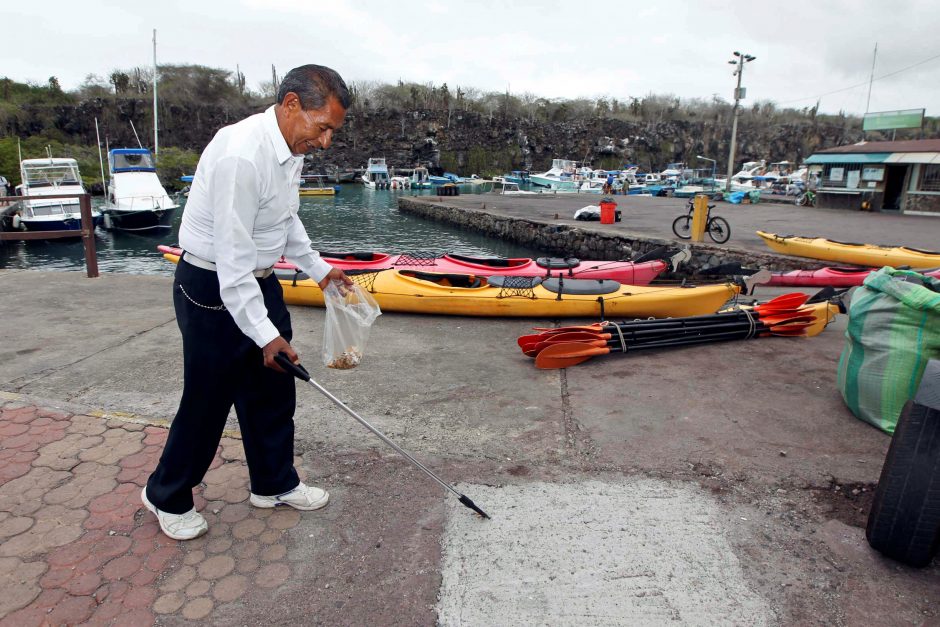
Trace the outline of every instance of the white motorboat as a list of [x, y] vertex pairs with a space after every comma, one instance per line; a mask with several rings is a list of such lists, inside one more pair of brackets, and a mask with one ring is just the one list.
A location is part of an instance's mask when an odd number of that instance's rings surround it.
[[102, 210], [105, 229], [135, 233], [164, 232], [172, 228], [173, 217], [179, 205], [169, 196], [158, 178], [152, 154], [148, 149], [141, 148], [133, 149], [111, 149], [108, 154], [109, 179], [105, 204]]
[[533, 184], [555, 190], [577, 190], [581, 182], [580, 176], [577, 172], [577, 162], [564, 159], [553, 159], [551, 168], [546, 172], [539, 174], [530, 174], [529, 181]]
[[369, 158], [368, 164], [365, 172], [361, 177], [363, 184], [367, 187], [373, 189], [388, 189], [390, 186], [390, 179], [386, 163], [385, 158]]
[[[82, 184], [77, 160], [70, 158], [49, 158], [20, 160], [21, 184], [16, 187], [16, 194], [20, 196], [49, 196], [67, 194], [82, 194], [86, 192]], [[12, 217], [12, 227], [33, 231], [73, 231], [76, 238], [81, 236], [81, 224], [80, 201], [76, 198], [27, 199], [20, 202], [17, 214]], [[101, 223], [101, 212], [92, 209], [92, 219], [95, 226]]]

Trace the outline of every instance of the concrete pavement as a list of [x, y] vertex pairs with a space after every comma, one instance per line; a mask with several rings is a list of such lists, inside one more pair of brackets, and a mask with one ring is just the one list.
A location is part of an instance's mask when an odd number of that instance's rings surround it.
[[316, 624], [575, 624], [699, 623], [918, 624], [939, 620], [940, 565], [916, 571], [886, 560], [866, 546], [863, 527], [889, 438], [849, 415], [833, 385], [845, 319], [810, 341], [777, 339], [597, 359], [564, 371], [538, 371], [515, 347], [515, 337], [552, 321], [488, 320], [386, 314], [378, 320], [364, 363], [353, 371], [330, 371], [319, 365], [322, 311], [292, 307], [297, 348], [316, 379], [494, 515], [482, 522], [311, 389], [298, 387], [296, 462], [310, 482], [331, 490], [331, 504], [319, 513], [258, 510], [248, 507], [245, 469], [234, 421], [197, 501], [212, 528], [207, 537], [187, 544], [165, 540], [136, 499], [140, 484], [154, 465], [181, 390], [180, 345], [170, 302], [170, 279], [110, 274], [90, 280], [77, 273], [0, 271], [0, 312], [9, 329], [0, 346], [0, 574], [9, 593], [0, 607], [3, 624], [109, 623]]

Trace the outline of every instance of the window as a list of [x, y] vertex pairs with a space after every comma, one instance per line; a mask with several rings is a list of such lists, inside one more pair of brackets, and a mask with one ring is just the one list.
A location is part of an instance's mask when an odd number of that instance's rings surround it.
[[[823, 174], [822, 187], [833, 188], [847, 188], [847, 182], [850, 178], [857, 181], [862, 168], [862, 164], [826, 164]], [[849, 172], [854, 172], [859, 173], [850, 176]]]
[[925, 164], [921, 166], [921, 176], [918, 188], [921, 191], [929, 191], [940, 192], [940, 165], [936, 164]]

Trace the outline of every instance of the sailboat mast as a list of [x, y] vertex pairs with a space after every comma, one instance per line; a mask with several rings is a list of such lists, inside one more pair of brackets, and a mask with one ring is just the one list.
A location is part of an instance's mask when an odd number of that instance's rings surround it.
[[97, 117], [95, 119], [96, 135], [97, 145], [99, 156], [99, 162], [101, 175], [103, 194], [106, 198], [108, 197], [107, 188], [107, 183], [104, 172], [99, 127]]
[[158, 124], [158, 105], [157, 82], [156, 33], [156, 29], [153, 29], [153, 108], [154, 130], [154, 154], [156, 157], [159, 153]]
[[872, 68], [870, 76], [870, 80], [868, 94], [866, 106], [866, 114], [869, 112], [872, 87], [872, 82], [873, 84], [875, 66], [877, 54], [877, 41], [874, 48]]

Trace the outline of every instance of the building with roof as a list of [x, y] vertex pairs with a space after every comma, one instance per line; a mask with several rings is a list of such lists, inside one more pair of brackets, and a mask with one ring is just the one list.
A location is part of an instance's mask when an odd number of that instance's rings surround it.
[[859, 210], [896, 211], [904, 213], [940, 215], [940, 139], [865, 142], [823, 150], [815, 153], [804, 162], [822, 172], [817, 192], [819, 206]]

